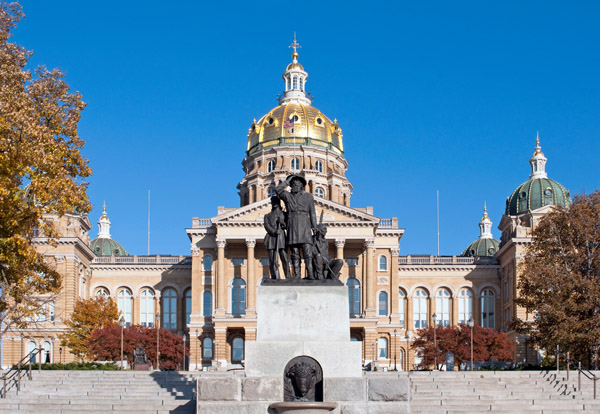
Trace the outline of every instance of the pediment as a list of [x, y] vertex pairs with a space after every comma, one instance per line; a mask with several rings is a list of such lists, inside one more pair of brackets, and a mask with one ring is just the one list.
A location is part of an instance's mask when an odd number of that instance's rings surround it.
[[[318, 221], [323, 213], [323, 221], [330, 224], [339, 223], [357, 223], [375, 225], [379, 224], [379, 218], [355, 209], [321, 198], [315, 197], [315, 207]], [[235, 209], [229, 210], [211, 219], [212, 223], [216, 225], [230, 223], [241, 223], [258, 222], [262, 223], [265, 215], [271, 211], [270, 198]]]

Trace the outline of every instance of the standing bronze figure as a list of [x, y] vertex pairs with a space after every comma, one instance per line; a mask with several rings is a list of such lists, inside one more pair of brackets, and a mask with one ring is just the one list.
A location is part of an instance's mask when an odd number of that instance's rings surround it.
[[264, 239], [264, 243], [269, 255], [269, 266], [271, 279], [279, 279], [279, 271], [278, 254], [281, 259], [285, 278], [288, 279], [290, 278], [288, 257], [286, 247], [286, 243], [284, 230], [286, 229], [286, 219], [285, 214], [281, 209], [280, 199], [274, 195], [271, 199], [272, 210], [264, 218], [264, 226], [267, 232]]
[[[293, 278], [298, 280], [301, 276], [300, 271], [300, 250], [302, 250], [307, 274], [307, 279], [315, 279], [312, 262], [312, 237], [311, 230], [315, 230], [317, 224], [314, 200], [312, 194], [305, 192], [304, 188], [306, 184], [306, 180], [302, 177], [298, 175], [291, 175], [276, 187], [276, 192], [279, 198], [284, 201], [288, 215], [287, 232], [287, 245], [290, 249], [290, 255], [293, 272]], [[286, 191], [287, 186], [291, 186], [291, 192]]]

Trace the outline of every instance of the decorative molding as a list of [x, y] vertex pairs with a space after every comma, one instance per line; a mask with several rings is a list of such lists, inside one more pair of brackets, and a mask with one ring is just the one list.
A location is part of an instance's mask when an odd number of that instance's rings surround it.
[[335, 244], [336, 248], [343, 248], [345, 245], [345, 239], [335, 239]]
[[387, 276], [377, 276], [377, 285], [380, 285], [385, 286], [389, 285], [389, 277]]
[[198, 257], [200, 254], [200, 248], [193, 244], [192, 243], [191, 251], [191, 255], [194, 257]]
[[66, 262], [65, 261], [65, 256], [55, 256], [55, 259], [57, 264], [62, 263]]
[[400, 254], [400, 249], [398, 248], [393, 248], [391, 249], [390, 249], [392, 257], [398, 257]]
[[246, 241], [246, 246], [249, 248], [254, 248], [256, 245], [256, 239], [247, 238], [245, 241]]
[[215, 240], [218, 248], [225, 248], [226, 244], [226, 239], [222, 238], [218, 238]]
[[374, 248], [375, 241], [374, 238], [368, 238], [364, 240], [364, 244], [365, 248]]

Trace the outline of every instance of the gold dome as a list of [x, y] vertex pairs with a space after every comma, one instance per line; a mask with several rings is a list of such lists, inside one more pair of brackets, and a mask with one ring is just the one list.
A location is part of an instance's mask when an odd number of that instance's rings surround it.
[[252, 124], [248, 133], [247, 154], [274, 146], [285, 145], [308, 145], [330, 149], [343, 154], [342, 130], [336, 121], [332, 121], [315, 107], [298, 103], [289, 103], [274, 108], [257, 121]]
[[300, 63], [296, 62], [292, 62], [287, 66], [286, 71], [295, 70], [293, 69], [298, 69], [302, 71], [304, 71], [304, 69], [302, 65]]

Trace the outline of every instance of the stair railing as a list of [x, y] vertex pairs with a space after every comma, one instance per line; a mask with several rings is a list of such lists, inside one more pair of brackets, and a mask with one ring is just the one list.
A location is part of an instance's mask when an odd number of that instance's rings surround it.
[[19, 361], [16, 365], [14, 365], [2, 375], [2, 387], [0, 390], [0, 398], [5, 398], [8, 391], [14, 387], [16, 388], [16, 393], [20, 392], [21, 386], [21, 380], [23, 376], [27, 375], [28, 379], [32, 380], [32, 362], [35, 363], [35, 359], [39, 354], [38, 367], [38, 371], [41, 371], [41, 364], [43, 352], [43, 348], [40, 347], [33, 350]]
[[558, 378], [560, 363], [559, 365], [561, 353], [565, 357], [567, 372], [567, 382], [569, 379], [569, 369], [571, 364], [577, 368], [578, 374], [578, 383], [577, 390], [581, 392], [581, 379], [582, 375], [588, 379], [593, 381], [593, 399], [597, 399], [597, 383], [600, 378], [591, 371], [581, 367], [581, 362], [571, 357], [569, 352], [561, 351], [557, 344], [556, 351], [556, 360], [557, 378]]

